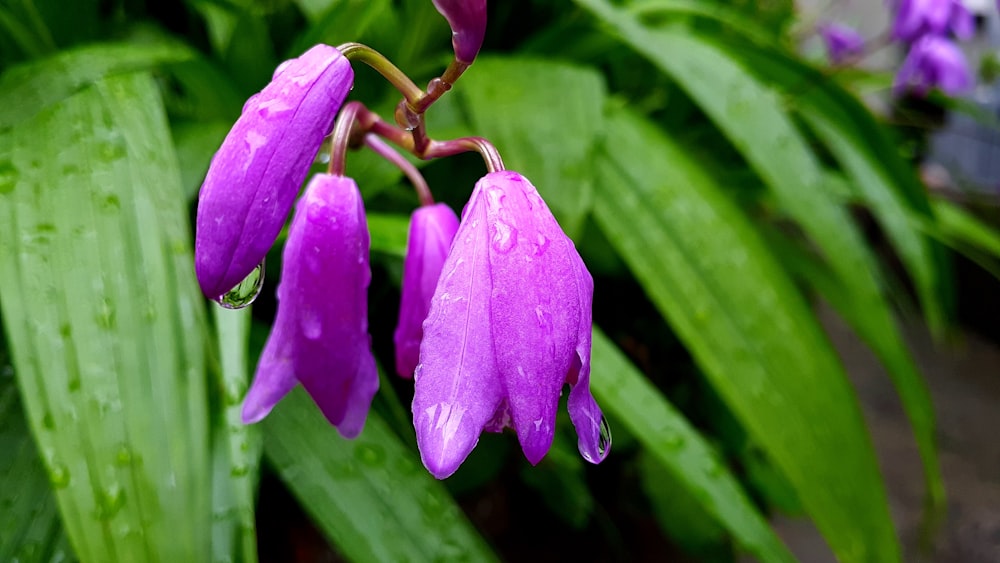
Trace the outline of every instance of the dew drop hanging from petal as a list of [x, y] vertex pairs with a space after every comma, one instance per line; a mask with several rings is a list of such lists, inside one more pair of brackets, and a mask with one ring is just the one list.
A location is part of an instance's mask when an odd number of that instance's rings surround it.
[[260, 293], [263, 286], [264, 276], [264, 268], [265, 264], [263, 260], [246, 278], [226, 293], [218, 298], [217, 301], [221, 306], [227, 309], [240, 309], [250, 305], [257, 297]]
[[599, 454], [602, 460], [607, 455], [612, 443], [612, 436], [609, 423], [606, 418], [602, 416], [601, 418], [600, 425]]

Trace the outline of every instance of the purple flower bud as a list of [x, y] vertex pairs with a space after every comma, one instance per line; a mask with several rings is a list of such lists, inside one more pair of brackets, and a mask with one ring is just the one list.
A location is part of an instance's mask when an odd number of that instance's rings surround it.
[[972, 86], [972, 76], [963, 53], [953, 41], [937, 36], [926, 36], [915, 42], [895, 78], [893, 88], [896, 95], [901, 95], [908, 90], [923, 97], [931, 88], [937, 88], [949, 95], [954, 95], [966, 90]]
[[852, 28], [843, 24], [830, 22], [819, 25], [818, 30], [824, 42], [831, 61], [836, 64], [842, 63], [851, 57], [859, 54], [863, 51], [864, 40], [858, 32]]
[[362, 198], [355, 182], [350, 178], [320, 174], [312, 178], [297, 206], [283, 254], [282, 275], [278, 290], [279, 305], [273, 328], [261, 356], [253, 383], [244, 400], [242, 418], [245, 423], [257, 422], [266, 416], [272, 408], [297, 382], [301, 382], [325, 416], [346, 437], [351, 438], [360, 433], [379, 382], [371, 347], [367, 321], [367, 289], [371, 278], [369, 264], [369, 240]]
[[207, 297], [217, 299], [239, 283], [262, 261], [284, 224], [290, 208], [324, 138], [331, 130], [334, 118], [352, 85], [353, 72], [347, 59], [335, 48], [325, 45], [316, 45], [300, 57], [287, 61], [278, 67], [271, 82], [246, 102], [243, 111], [214, 157], [199, 195], [195, 249], [195, 267], [200, 286]]
[[424, 465], [439, 479], [451, 475], [474, 448], [482, 432], [514, 428], [527, 459], [534, 465], [544, 457], [552, 443], [560, 394], [565, 383], [571, 386], [567, 409], [578, 433], [580, 454], [595, 464], [604, 459], [610, 445], [602, 436], [602, 414], [589, 389], [593, 281], [570, 239], [565, 235], [534, 187], [517, 172], [492, 172], [478, 182], [463, 215], [425, 321], [412, 409], [418, 444]]
[[485, 33], [487, 16], [486, 11], [486, 0], [433, 0], [435, 7], [447, 20], [453, 32], [453, 45], [456, 57], [461, 63], [472, 64], [482, 45]]
[[974, 21], [972, 15], [960, 0], [897, 0], [891, 3], [896, 10], [896, 17], [893, 25], [892, 38], [903, 41], [914, 42], [925, 35], [944, 35], [949, 31], [960, 39], [969, 39], [974, 33]]
[[459, 225], [458, 217], [446, 204], [438, 204], [421, 207], [413, 212], [410, 225], [402, 282], [402, 289], [399, 319], [394, 335], [396, 366], [397, 373], [402, 377], [411, 378], [417, 365], [421, 340], [423, 334], [422, 325], [427, 316], [433, 295], [449, 250]]

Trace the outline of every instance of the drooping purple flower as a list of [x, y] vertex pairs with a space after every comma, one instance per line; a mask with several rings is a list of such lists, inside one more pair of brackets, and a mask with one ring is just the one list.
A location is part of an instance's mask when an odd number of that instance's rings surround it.
[[846, 25], [833, 22], [828, 22], [818, 26], [818, 30], [824, 42], [831, 61], [835, 64], [841, 64], [850, 58], [859, 54], [863, 51], [864, 39], [856, 30]]
[[610, 444], [602, 438], [602, 415], [589, 390], [593, 281], [570, 239], [565, 235], [534, 187], [518, 173], [506, 171], [488, 174], [478, 182], [463, 215], [425, 321], [412, 409], [418, 444], [424, 465], [439, 479], [451, 475], [477, 444], [481, 432], [514, 428], [527, 459], [534, 465], [544, 457], [552, 443], [560, 394], [565, 383], [571, 386], [568, 402], [569, 415], [577, 430], [581, 455], [596, 464], [605, 458]]
[[895, 0], [889, 4], [896, 10], [892, 33], [894, 39], [912, 43], [926, 35], [944, 35], [950, 32], [960, 39], [969, 39], [974, 33], [974, 20], [972, 15], [960, 0]]
[[279, 304], [273, 328], [261, 356], [253, 382], [243, 402], [242, 417], [245, 424], [260, 421], [284, 395], [300, 382], [330, 422], [346, 437], [354, 437], [360, 432], [379, 382], [371, 347], [367, 321], [367, 289], [371, 278], [369, 264], [369, 240], [362, 198], [355, 182], [347, 177], [318, 174], [312, 178], [297, 206], [283, 254], [282, 276], [277, 292]]
[[335, 48], [325, 45], [316, 45], [298, 58], [284, 62], [276, 71], [271, 82], [246, 102], [243, 111], [214, 157], [199, 195], [195, 248], [195, 269], [202, 290], [207, 297], [217, 299], [239, 283], [261, 262], [282, 228], [300, 187], [324, 138], [331, 130], [334, 118], [353, 83], [353, 72], [347, 59]]
[[901, 95], [908, 90], [923, 97], [931, 88], [937, 88], [949, 95], [955, 95], [971, 87], [974, 82], [964, 55], [954, 42], [946, 38], [935, 36], [926, 36], [914, 43], [895, 78], [893, 88], [896, 95]]
[[473, 62], [481, 47], [484, 39], [487, 19], [486, 8], [486, 0], [433, 0], [435, 7], [447, 20], [452, 30], [453, 36], [453, 45], [456, 58], [461, 62], [468, 64]]
[[413, 212], [410, 223], [402, 283], [401, 303], [398, 323], [394, 335], [396, 370], [401, 377], [411, 378], [418, 363], [419, 351], [423, 333], [422, 325], [427, 316], [432, 298], [451, 245], [459, 225], [458, 218], [448, 205], [438, 204], [420, 207]]

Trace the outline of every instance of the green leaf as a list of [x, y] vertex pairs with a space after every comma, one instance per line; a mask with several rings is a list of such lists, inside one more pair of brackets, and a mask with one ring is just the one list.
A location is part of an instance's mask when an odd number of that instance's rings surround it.
[[546, 199], [565, 231], [572, 236], [578, 233], [591, 205], [593, 186], [592, 155], [603, 126], [602, 120], [605, 89], [602, 77], [592, 69], [538, 59], [481, 57], [467, 73], [454, 93], [469, 117], [471, 131], [490, 139], [504, 156], [506, 166], [527, 176]]
[[721, 462], [712, 448], [675, 407], [668, 402], [607, 338], [600, 330], [595, 328], [593, 336], [591, 389], [602, 408], [619, 419], [666, 471], [710, 514], [729, 531], [741, 546], [763, 562], [795, 560], [768, 525], [764, 517], [751, 503], [739, 483]]
[[19, 398], [12, 380], [0, 380], [0, 508], [0, 561], [62, 561], [75, 560], [60, 523], [54, 496], [23, 416]]
[[248, 388], [248, 342], [251, 323], [250, 308], [234, 311], [213, 307], [221, 364], [217, 382], [223, 404], [216, 414], [213, 439], [213, 553], [215, 562], [238, 559], [246, 563], [257, 563], [257, 546], [255, 526], [255, 493], [257, 489], [262, 446], [260, 428], [243, 424], [241, 417], [242, 402]]
[[264, 421], [264, 449], [266, 457], [320, 528], [349, 561], [416, 561], [421, 560], [490, 561], [496, 558], [441, 484], [433, 479], [422, 466], [416, 453], [404, 446], [375, 411], [370, 411], [363, 434], [353, 440], [344, 440], [329, 424], [301, 388], [295, 388]]
[[183, 61], [194, 57], [194, 51], [184, 44], [164, 41], [148, 44], [111, 43], [85, 47], [63, 52], [56, 56], [34, 63], [12, 67], [0, 75], [0, 133], [33, 117], [40, 112], [65, 99], [104, 77], [146, 69], [163, 64]]
[[371, 250], [377, 251], [401, 258], [405, 257], [410, 217], [398, 214], [371, 213], [367, 214], [367, 222], [371, 237]]
[[[205, 304], [195, 282], [186, 204], [163, 109], [154, 81], [146, 72], [105, 76], [66, 98], [50, 97], [47, 105], [0, 136], [0, 300], [3, 304], [3, 320], [25, 409], [71, 542], [82, 561], [131, 562], [152, 560], [203, 561], [210, 557], [209, 417], [205, 373]], [[47, 61], [36, 66], [36, 84], [67, 85], [63, 77], [51, 75], [64, 67]]]
[[[900, 555], [874, 453], [855, 397], [835, 354], [804, 300], [742, 214], [698, 166], [653, 126], [625, 112], [607, 118], [608, 140], [599, 161], [594, 217], [664, 316], [675, 329], [722, 398], [795, 489], [803, 505], [842, 561], [897, 561]], [[632, 403], [634, 413], [645, 410]]]

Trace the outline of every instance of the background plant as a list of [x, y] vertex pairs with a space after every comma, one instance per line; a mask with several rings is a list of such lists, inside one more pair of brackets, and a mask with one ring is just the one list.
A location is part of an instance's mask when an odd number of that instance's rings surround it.
[[[0, 301], [5, 339], [0, 387], [0, 560], [256, 560], [259, 554], [283, 560], [257, 500], [285, 487], [336, 550], [351, 560], [487, 559], [518, 556], [509, 538], [534, 538], [557, 553], [634, 557], [636, 522], [652, 514], [666, 537], [698, 557], [730, 560], [743, 551], [765, 561], [792, 559], [765, 520], [773, 508], [807, 514], [842, 561], [889, 561], [901, 558], [871, 443], [843, 368], [813, 313], [818, 298], [830, 303], [879, 357], [899, 391], [923, 457], [929, 522], [940, 513], [944, 493], [936, 459], [930, 398], [896, 325], [896, 307], [918, 312], [938, 335], [947, 331], [953, 299], [950, 259], [958, 249], [996, 270], [1000, 235], [950, 203], [930, 196], [900, 149], [899, 139], [852, 94], [851, 73], [829, 71], [800, 58], [791, 39], [796, 23], [789, 2], [577, 1], [492, 2], [485, 49], [457, 86], [427, 114], [432, 137], [486, 136], [538, 187], [596, 277], [593, 389], [616, 434], [614, 454], [600, 468], [580, 461], [566, 419], [547, 458], [532, 470], [505, 436], [487, 436], [455, 477], [438, 483], [419, 466], [409, 412], [410, 386], [386, 376], [363, 435], [347, 442], [323, 422], [302, 393], [294, 393], [258, 428], [239, 425], [239, 405], [274, 311], [266, 294], [249, 315], [209, 307], [197, 291], [192, 270], [190, 211], [209, 160], [248, 96], [265, 84], [277, 63], [315, 44], [360, 40], [378, 49], [414, 78], [433, 78], [450, 59], [449, 27], [427, 0], [311, 0], [76, 3], [71, 11], [55, 0], [0, 3]], [[347, 165], [364, 192], [372, 237], [374, 279], [369, 296], [375, 355], [388, 366], [408, 216], [417, 199], [395, 168], [360, 152]], [[483, 167], [476, 156], [422, 164], [438, 198], [458, 209]], [[362, 68], [352, 95], [388, 118], [400, 96]], [[872, 218], [902, 267], [894, 269], [871, 249], [858, 217]], [[459, 506], [480, 506], [483, 498], [507, 507], [509, 515], [467, 518]], [[280, 247], [267, 258], [268, 276], [278, 278]]]

